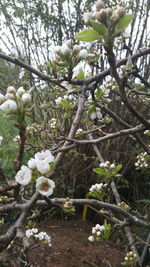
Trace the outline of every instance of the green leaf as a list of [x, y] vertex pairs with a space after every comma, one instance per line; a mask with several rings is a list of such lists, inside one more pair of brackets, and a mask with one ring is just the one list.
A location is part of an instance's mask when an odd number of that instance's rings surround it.
[[90, 115], [96, 112], [96, 108], [95, 105], [91, 105], [88, 110], [88, 114]]
[[106, 28], [104, 25], [105, 24], [99, 23], [101, 22], [90, 21], [90, 23], [93, 28], [97, 33], [98, 31], [98, 34], [103, 35], [105, 34], [107, 29]]
[[71, 109], [71, 106], [70, 105], [66, 100], [62, 99], [60, 105], [62, 105], [65, 109], [69, 110], [67, 109]]
[[64, 119], [68, 119], [72, 117], [72, 113], [70, 112], [64, 114]]
[[89, 42], [90, 41], [99, 40], [100, 38], [100, 36], [97, 31], [93, 30], [85, 30], [81, 32], [76, 35], [75, 38], [80, 41], [85, 41]]
[[133, 17], [133, 15], [129, 14], [125, 15], [124, 15], [120, 20], [116, 26], [117, 31], [118, 30], [122, 30], [128, 26], [131, 21]]
[[84, 79], [85, 77], [84, 71], [81, 69], [80, 68], [79, 72], [76, 77], [78, 79]]
[[102, 176], [105, 176], [109, 174], [104, 170], [100, 168], [94, 168], [93, 171], [98, 174]]
[[118, 165], [112, 170], [116, 173], [117, 173], [121, 170], [122, 166], [123, 165]]

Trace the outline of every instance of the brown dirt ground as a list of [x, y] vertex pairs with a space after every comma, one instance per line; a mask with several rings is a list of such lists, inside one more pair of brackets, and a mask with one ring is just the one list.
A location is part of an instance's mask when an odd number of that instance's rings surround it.
[[125, 252], [123, 252], [117, 247], [113, 241], [109, 241], [102, 243], [92, 243], [88, 241], [88, 236], [90, 235], [91, 231], [93, 225], [89, 222], [77, 221], [61, 221], [51, 222], [47, 221], [49, 222], [44, 222], [37, 226], [41, 231], [45, 231], [51, 236], [52, 240], [52, 247], [48, 247], [48, 245], [44, 244], [34, 244], [31, 248], [28, 254], [29, 263], [30, 263], [32, 267], [77, 267], [91, 267], [89, 266], [98, 267], [120, 267], [124, 257]]

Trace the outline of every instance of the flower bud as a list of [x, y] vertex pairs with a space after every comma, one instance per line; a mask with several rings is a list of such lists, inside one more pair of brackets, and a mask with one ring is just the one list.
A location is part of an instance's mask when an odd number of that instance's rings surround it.
[[22, 102], [25, 104], [29, 104], [30, 103], [32, 99], [30, 94], [26, 93], [25, 92], [22, 96]]
[[106, 8], [107, 16], [110, 17], [111, 16], [113, 12], [111, 8]]
[[7, 89], [7, 93], [15, 94], [16, 93], [16, 89], [12, 86], [9, 86]]
[[73, 50], [73, 51], [78, 52], [82, 49], [81, 48], [79, 45], [74, 45]]
[[66, 56], [66, 55], [70, 54], [70, 50], [68, 46], [67, 45], [63, 45], [61, 48], [61, 51], [62, 55]]
[[22, 96], [25, 92], [24, 88], [23, 87], [19, 87], [17, 91], [18, 96]]
[[126, 13], [126, 11], [124, 7], [119, 7], [116, 11], [118, 14], [120, 18], [124, 16]]
[[5, 96], [6, 99], [10, 99], [14, 100], [14, 94], [10, 93], [7, 93]]
[[101, 9], [100, 11], [96, 13], [97, 18], [96, 16], [97, 20], [98, 20], [106, 25], [107, 25], [107, 14], [106, 9]]
[[8, 113], [14, 113], [17, 109], [17, 105], [15, 101], [13, 100], [7, 99], [9, 100], [6, 100], [1, 106], [0, 104], [0, 108], [3, 112]]
[[99, 10], [105, 8], [105, 5], [104, 4], [101, 0], [97, 0], [96, 4], [96, 8], [99, 12]]

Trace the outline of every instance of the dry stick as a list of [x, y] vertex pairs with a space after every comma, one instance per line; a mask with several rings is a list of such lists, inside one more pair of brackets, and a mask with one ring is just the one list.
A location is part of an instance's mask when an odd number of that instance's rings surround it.
[[[134, 252], [138, 255], [138, 254], [135, 244], [134, 246], [134, 242], [131, 231], [129, 226], [125, 226], [124, 229], [127, 238], [130, 246]], [[121, 199], [116, 186], [114, 181], [112, 181], [110, 185], [113, 193], [115, 197], [116, 201], [117, 204], [121, 202]], [[102, 162], [103, 164], [104, 160], [97, 146], [98, 145], [93, 144], [93, 148], [101, 163]], [[89, 134], [89, 139], [92, 140], [93, 138], [91, 134]]]
[[71, 142], [81, 145], [90, 144], [96, 144], [104, 141], [108, 139], [111, 139], [125, 135], [132, 134], [134, 133], [143, 131], [143, 125], [137, 125], [137, 126], [132, 128], [121, 130], [117, 132], [108, 134], [102, 137], [95, 139], [88, 140], [86, 139], [81, 140], [68, 138], [64, 138]]
[[26, 220], [28, 214], [37, 200], [39, 195], [38, 191], [37, 193], [36, 191], [30, 200], [26, 203], [27, 204], [22, 205], [22, 211], [19, 217], [15, 223], [9, 228], [5, 234], [0, 236], [0, 252], [2, 252], [10, 243], [15, 237], [16, 235], [17, 229], [23, 225]]

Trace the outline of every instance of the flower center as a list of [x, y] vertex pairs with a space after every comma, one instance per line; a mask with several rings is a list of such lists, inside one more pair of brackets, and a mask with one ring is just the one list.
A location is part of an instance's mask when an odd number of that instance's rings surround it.
[[49, 191], [47, 190], [51, 187], [49, 183], [46, 181], [47, 182], [42, 183], [40, 187], [40, 190], [45, 191]]

